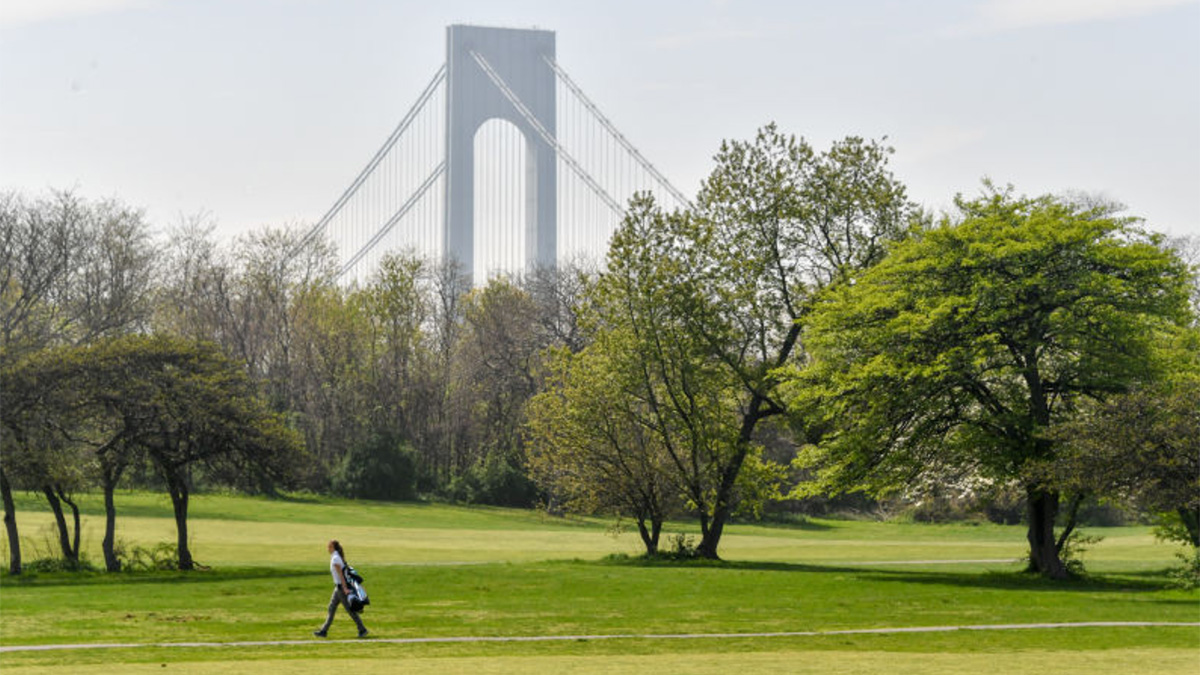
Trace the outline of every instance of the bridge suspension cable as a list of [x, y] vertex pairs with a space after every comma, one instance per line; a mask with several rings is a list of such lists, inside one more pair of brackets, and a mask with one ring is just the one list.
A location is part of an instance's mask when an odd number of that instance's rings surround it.
[[341, 210], [354, 195], [406, 131], [446, 77], [447, 69], [446, 64], [442, 64], [417, 101], [410, 109], [377, 152], [335, 203], [298, 243], [295, 250], [300, 250], [314, 238], [324, 232], [329, 223]]
[[559, 79], [579, 100], [593, 115], [610, 135], [667, 191], [682, 204], [690, 208], [692, 203], [664, 177], [625, 137], [575, 83], [558, 63], [550, 57], [543, 55], [543, 59], [555, 73]]
[[497, 73], [483, 56], [473, 50], [469, 53], [497, 88], [539, 135], [574, 172], [618, 215], [624, 213], [621, 205], [614, 199], [583, 168], [543, 126], [509, 87], [502, 77]]
[[445, 171], [445, 162], [442, 161], [409, 198], [383, 226], [342, 266], [338, 274], [339, 279], [350, 270], [382, 239], [392, 230], [395, 226], [420, 200], [429, 189]]

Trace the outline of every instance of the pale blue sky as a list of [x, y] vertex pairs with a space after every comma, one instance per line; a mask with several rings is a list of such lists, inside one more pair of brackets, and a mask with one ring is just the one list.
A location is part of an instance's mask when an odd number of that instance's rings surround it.
[[1200, 235], [1200, 0], [914, 0], [641, 2], [321, 0], [3, 0], [0, 4], [0, 189], [74, 188], [86, 197], [115, 197], [144, 208], [155, 225], [172, 225], [180, 215], [210, 210], [225, 234], [318, 219], [376, 150], [445, 58], [445, 27], [453, 22], [556, 30], [558, 61], [636, 147], [685, 192], [693, 195], [723, 138], [747, 138], [769, 120], [821, 147], [844, 135], [887, 136], [897, 151], [892, 164], [914, 199], [933, 209], [947, 208], [956, 192], [975, 193], [984, 175], [1029, 194], [1083, 190], [1121, 201], [1158, 231]]

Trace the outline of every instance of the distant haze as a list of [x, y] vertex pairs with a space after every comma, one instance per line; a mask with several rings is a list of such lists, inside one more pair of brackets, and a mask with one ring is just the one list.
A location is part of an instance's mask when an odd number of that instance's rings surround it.
[[71, 188], [88, 198], [114, 197], [144, 209], [153, 224], [166, 227], [185, 215], [208, 211], [226, 238], [255, 228], [316, 222], [368, 160], [445, 59], [445, 26], [456, 23], [543, 28], [557, 32], [557, 59], [632, 143], [682, 190], [694, 195], [722, 139], [750, 139], [758, 127], [770, 121], [822, 148], [843, 135], [883, 137], [896, 148], [892, 166], [915, 200], [934, 210], [948, 209], [956, 192], [976, 193], [984, 176], [1028, 194], [1088, 191], [1125, 204], [1157, 231], [1200, 235], [1200, 0], [1034, 0], [799, 2], [631, 2], [299, 0], [5, 0], [0, 6], [0, 189], [39, 194], [50, 188]]

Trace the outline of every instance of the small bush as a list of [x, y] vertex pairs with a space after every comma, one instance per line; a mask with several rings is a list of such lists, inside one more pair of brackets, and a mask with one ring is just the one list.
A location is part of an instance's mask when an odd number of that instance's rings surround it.
[[96, 572], [100, 570], [85, 556], [81, 556], [78, 562], [59, 557], [45, 557], [36, 559], [22, 565], [22, 572], [28, 573], [85, 572]]
[[1179, 552], [1176, 556], [1183, 563], [1181, 567], [1171, 569], [1168, 573], [1173, 587], [1188, 590], [1200, 589], [1200, 549], [1192, 548], [1189, 552]]
[[1103, 540], [1102, 536], [1084, 535], [1077, 530], [1070, 534], [1059, 552], [1062, 561], [1068, 573], [1077, 577], [1083, 575], [1085, 571], [1084, 567], [1083, 556], [1091, 547]]
[[178, 568], [178, 549], [176, 544], [172, 542], [161, 542], [150, 548], [145, 548], [138, 546], [127, 548], [124, 542], [120, 542], [113, 548], [123, 571], [153, 571], [172, 570]]
[[680, 533], [671, 536], [669, 545], [664, 552], [661, 548], [658, 557], [674, 560], [691, 560], [699, 557], [696, 542], [692, 536]]
[[1156, 538], [1162, 541], [1172, 542], [1189, 546], [1195, 546], [1192, 540], [1191, 535], [1180, 515], [1177, 511], [1169, 511], [1157, 514], [1155, 518], [1155, 527], [1154, 531]]

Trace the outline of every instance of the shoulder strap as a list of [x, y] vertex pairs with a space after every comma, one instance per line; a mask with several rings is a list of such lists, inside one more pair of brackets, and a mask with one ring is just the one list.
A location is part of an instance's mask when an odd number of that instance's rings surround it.
[[343, 557], [339, 555], [339, 559], [341, 560], [341, 564], [342, 584], [348, 586], [350, 585], [346, 573], [349, 566]]

